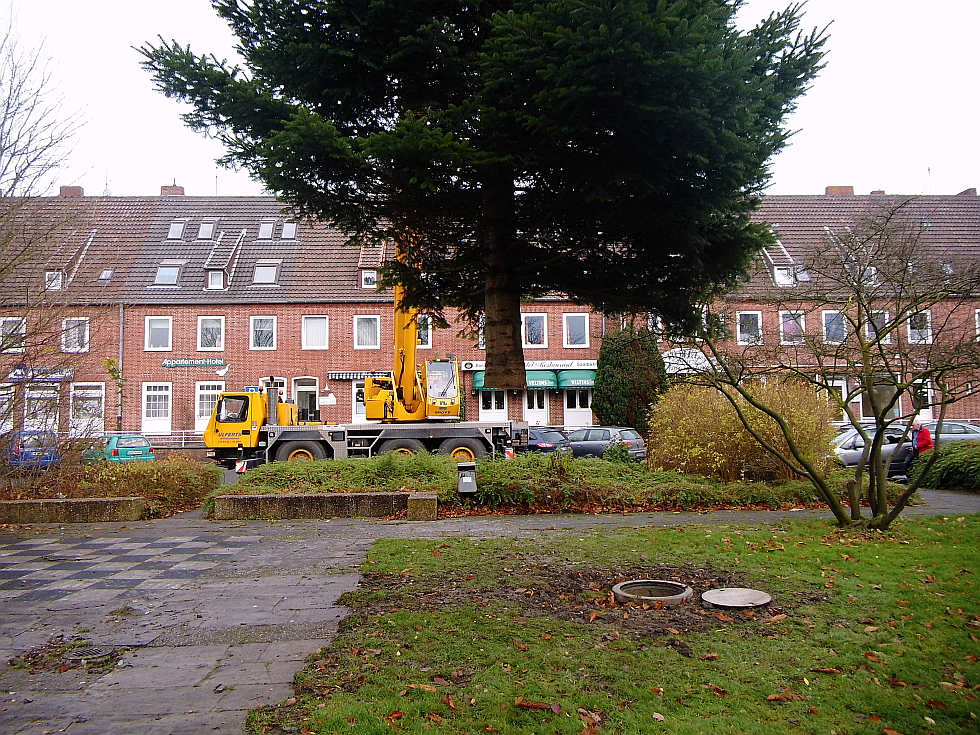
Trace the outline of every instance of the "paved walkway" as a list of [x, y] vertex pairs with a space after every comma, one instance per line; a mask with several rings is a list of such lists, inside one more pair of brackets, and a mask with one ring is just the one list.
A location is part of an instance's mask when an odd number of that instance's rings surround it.
[[[358, 585], [360, 563], [373, 540], [383, 537], [413, 538], [529, 536], [604, 528], [704, 524], [767, 524], [789, 518], [828, 517], [820, 511], [774, 512], [719, 511], [707, 514], [679, 513], [464, 518], [425, 523], [361, 521], [357, 520], [213, 523], [191, 513], [165, 520], [124, 524], [83, 524], [0, 533], [0, 660], [4, 661], [58, 636], [81, 635], [97, 646], [128, 648], [117, 666], [106, 674], [89, 676], [82, 670], [36, 674], [0, 664], [0, 733], [67, 733], [71, 735], [239, 733], [248, 709], [289, 697], [292, 677], [308, 654], [329, 641], [346, 611], [336, 603], [340, 595]], [[929, 505], [908, 509], [908, 515], [980, 513], [980, 494], [924, 493]]]

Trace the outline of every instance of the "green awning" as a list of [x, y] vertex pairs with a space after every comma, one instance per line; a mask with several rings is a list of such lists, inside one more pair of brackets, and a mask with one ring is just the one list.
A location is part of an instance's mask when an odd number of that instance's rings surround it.
[[[558, 382], [556, 375], [553, 371], [526, 371], [526, 384], [529, 389], [554, 389], [558, 387]], [[492, 390], [493, 388], [484, 384], [485, 378], [485, 371], [475, 371], [473, 374], [473, 390]]]
[[558, 387], [556, 375], [553, 371], [536, 371], [526, 371], [526, 384], [529, 389], [554, 389]]
[[557, 372], [557, 384], [559, 388], [565, 389], [592, 388], [594, 385], [595, 370], [563, 370]]

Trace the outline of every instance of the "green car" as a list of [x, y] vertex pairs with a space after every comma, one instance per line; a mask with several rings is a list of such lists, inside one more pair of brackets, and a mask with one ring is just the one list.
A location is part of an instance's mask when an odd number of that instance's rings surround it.
[[110, 435], [82, 452], [82, 463], [91, 463], [103, 460], [113, 462], [151, 461], [155, 459], [154, 450], [147, 438], [137, 434]]

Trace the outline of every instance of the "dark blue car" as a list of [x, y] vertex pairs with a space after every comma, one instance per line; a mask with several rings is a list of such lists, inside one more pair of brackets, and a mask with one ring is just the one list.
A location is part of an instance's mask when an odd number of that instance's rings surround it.
[[15, 431], [10, 435], [4, 458], [7, 465], [13, 468], [39, 468], [43, 469], [60, 463], [61, 457], [58, 448], [57, 437], [52, 431], [34, 430]]

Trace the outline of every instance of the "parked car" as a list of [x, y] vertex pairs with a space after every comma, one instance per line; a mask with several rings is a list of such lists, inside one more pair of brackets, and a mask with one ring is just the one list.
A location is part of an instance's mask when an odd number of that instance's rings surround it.
[[[894, 454], [888, 472], [889, 476], [906, 476], [912, 459], [912, 448], [910, 440], [910, 432], [906, 434], [904, 427], [895, 425], [886, 429], [885, 442], [882, 446], [882, 456], [885, 461]], [[865, 444], [857, 429], [851, 428], [841, 433], [833, 442], [834, 451], [840, 461], [847, 467], [855, 467], [862, 455]], [[938, 436], [940, 445], [948, 441], [967, 440], [980, 440], [980, 427], [966, 422], [943, 421], [942, 431]], [[933, 434], [933, 441], [937, 439], [936, 428], [939, 421], [929, 421], [922, 424]], [[869, 437], [874, 437], [877, 430], [873, 427], [865, 427]]]
[[571, 454], [571, 446], [568, 437], [562, 430], [552, 427], [531, 426], [529, 430], [527, 452], [537, 452], [545, 454], [560, 452]]
[[147, 438], [137, 434], [110, 435], [82, 452], [82, 463], [90, 463], [104, 460], [114, 462], [151, 461], [155, 459], [154, 450]]
[[58, 447], [57, 436], [54, 432], [41, 430], [24, 430], [11, 433], [4, 457], [6, 464], [13, 468], [45, 468], [60, 464], [61, 456]]
[[646, 450], [644, 441], [640, 434], [634, 429], [625, 427], [599, 427], [579, 428], [568, 435], [574, 457], [590, 456], [601, 457], [606, 449], [613, 444], [620, 443], [626, 445], [632, 459], [639, 461], [646, 459]]

